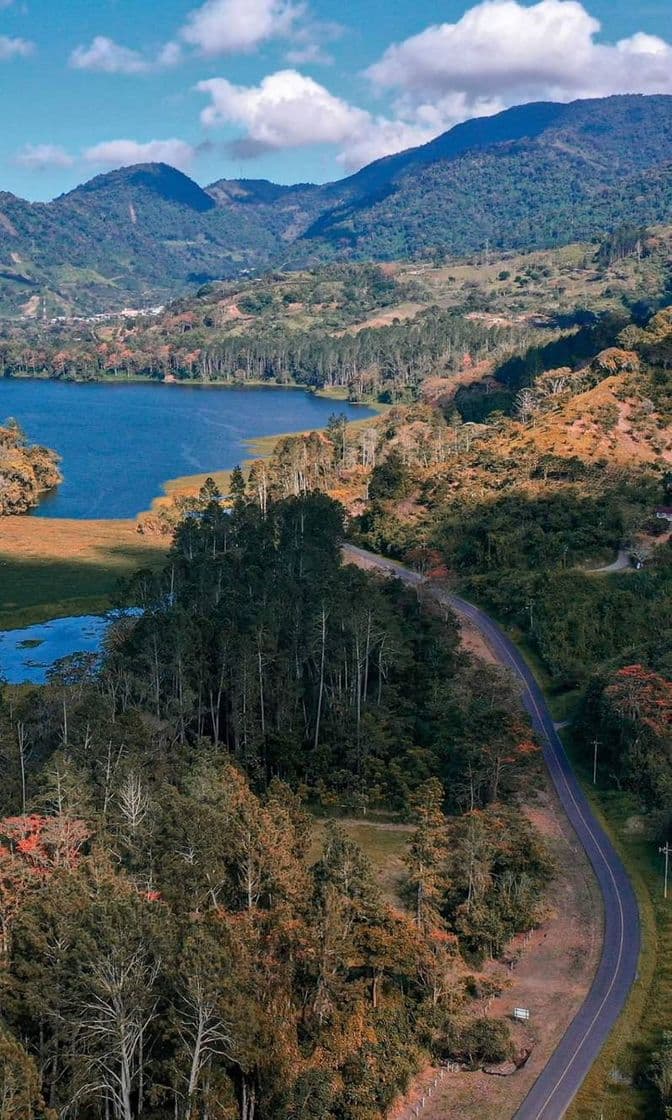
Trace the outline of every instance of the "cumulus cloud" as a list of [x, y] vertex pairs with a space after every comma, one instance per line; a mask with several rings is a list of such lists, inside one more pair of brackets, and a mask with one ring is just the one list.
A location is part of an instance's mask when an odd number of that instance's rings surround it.
[[166, 43], [155, 57], [149, 58], [138, 51], [124, 46], [105, 36], [99, 35], [87, 46], [79, 45], [70, 56], [70, 66], [75, 69], [101, 72], [111, 74], [137, 75], [177, 64], [181, 58], [181, 49], [178, 43], [172, 42]]
[[269, 151], [323, 144], [335, 145], [340, 148], [338, 160], [350, 170], [371, 160], [429, 139], [435, 132], [433, 127], [378, 117], [332, 94], [322, 84], [292, 68], [267, 75], [257, 87], [238, 86], [223, 78], [209, 79], [198, 84], [197, 90], [210, 96], [210, 104], [201, 112], [201, 121], [206, 127], [234, 124], [244, 128], [244, 136], [229, 146], [240, 157], [253, 157]]
[[190, 13], [181, 33], [183, 39], [202, 53], [211, 56], [228, 53], [250, 51], [263, 42], [289, 35], [296, 20], [304, 11], [303, 4], [295, 4], [288, 0], [206, 0], [205, 4]]
[[132, 140], [123, 139], [101, 142], [87, 149], [84, 153], [84, 158], [88, 163], [100, 167], [111, 168], [149, 162], [164, 162], [185, 171], [189, 169], [196, 155], [195, 149], [185, 141], [173, 138], [165, 140], [154, 140], [143, 143]]
[[35, 46], [32, 42], [19, 37], [11, 37], [0, 35], [0, 61], [6, 61], [15, 58], [22, 57], [26, 57], [33, 53]]
[[117, 73], [134, 74], [145, 72], [148, 68], [148, 64], [139, 52], [116, 43], [111, 39], [105, 36], [96, 36], [89, 46], [80, 45], [73, 51], [70, 57], [70, 66], [75, 69], [98, 71], [113, 74]]
[[71, 167], [76, 160], [62, 147], [52, 144], [26, 144], [22, 150], [14, 157], [14, 162], [35, 171], [40, 171], [52, 167], [62, 168]]
[[338, 144], [353, 130], [365, 123], [367, 114], [330, 93], [324, 86], [295, 70], [287, 69], [269, 75], [256, 87], [237, 86], [224, 78], [216, 78], [200, 82], [196, 89], [211, 96], [211, 103], [201, 113], [202, 123], [209, 127], [225, 123], [236, 123], [244, 127], [250, 140], [269, 149], [293, 148], [318, 143]]
[[515, 0], [485, 0], [466, 12], [459, 21], [432, 26], [402, 42], [389, 47], [380, 60], [366, 71], [377, 89], [396, 91], [402, 111], [427, 112], [443, 102], [445, 111], [440, 110], [444, 121], [457, 111], [460, 120], [489, 105], [493, 111], [515, 103], [546, 98], [561, 100], [633, 92], [672, 92], [672, 46], [656, 36], [639, 33], [610, 45], [596, 40], [602, 26], [578, 0], [540, 0], [528, 8]]

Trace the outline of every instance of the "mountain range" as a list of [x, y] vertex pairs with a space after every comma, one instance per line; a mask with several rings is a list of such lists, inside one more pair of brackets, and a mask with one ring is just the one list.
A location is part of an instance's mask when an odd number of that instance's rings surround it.
[[25, 316], [81, 314], [161, 303], [183, 289], [269, 267], [296, 267], [331, 259], [389, 259], [466, 254], [486, 248], [501, 250], [545, 248], [600, 236], [625, 222], [648, 224], [669, 221], [672, 214], [672, 96], [629, 95], [569, 103], [534, 103], [461, 124], [427, 144], [374, 162], [348, 178], [331, 184], [282, 186], [261, 180], [219, 180], [204, 189], [181, 172], [164, 164], [137, 165], [103, 174], [49, 203], [32, 203], [0, 191], [0, 313]]

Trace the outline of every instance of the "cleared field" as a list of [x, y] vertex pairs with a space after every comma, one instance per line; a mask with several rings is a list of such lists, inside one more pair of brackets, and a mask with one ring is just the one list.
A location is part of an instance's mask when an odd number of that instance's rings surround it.
[[22, 517], [13, 517], [0, 520], [0, 629], [18, 627], [61, 616], [96, 612], [108, 608], [119, 580], [141, 567], [160, 565], [165, 556], [165, 541], [139, 535], [135, 521], [88, 521]]

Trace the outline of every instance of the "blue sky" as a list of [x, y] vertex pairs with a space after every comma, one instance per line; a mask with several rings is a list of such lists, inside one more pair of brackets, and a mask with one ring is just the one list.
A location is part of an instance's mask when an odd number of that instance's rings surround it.
[[623, 92], [672, 92], [672, 5], [669, 0], [535, 0], [486, 0], [473, 4], [449, 0], [207, 0], [97, 0], [0, 0], [0, 72], [4, 108], [0, 144], [0, 187], [31, 199], [47, 199], [110, 167], [150, 159], [166, 159], [204, 183], [223, 177], [263, 177], [282, 182], [334, 180], [379, 156], [424, 141], [470, 116], [491, 113], [518, 102], [548, 98], [561, 100]]

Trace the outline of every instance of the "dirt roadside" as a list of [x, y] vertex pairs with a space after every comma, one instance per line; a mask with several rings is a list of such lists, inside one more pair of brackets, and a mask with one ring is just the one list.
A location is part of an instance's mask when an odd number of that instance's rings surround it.
[[602, 919], [600, 896], [590, 866], [567, 821], [548, 780], [526, 813], [549, 843], [559, 870], [549, 892], [547, 918], [538, 930], [515, 939], [508, 948], [506, 957], [514, 966], [490, 961], [483, 973], [505, 984], [503, 994], [479, 1008], [479, 1013], [494, 1018], [509, 1016], [515, 1006], [530, 1009], [531, 1017], [528, 1025], [512, 1024], [512, 1034], [519, 1049], [532, 1047], [532, 1054], [524, 1068], [506, 1078], [475, 1072], [449, 1072], [433, 1089], [431, 1097], [427, 1095], [439, 1071], [429, 1068], [416, 1080], [407, 1096], [388, 1115], [388, 1120], [413, 1120], [424, 1096], [426, 1105], [418, 1110], [421, 1120], [510, 1120], [560, 1040], [587, 993], [599, 961]]

